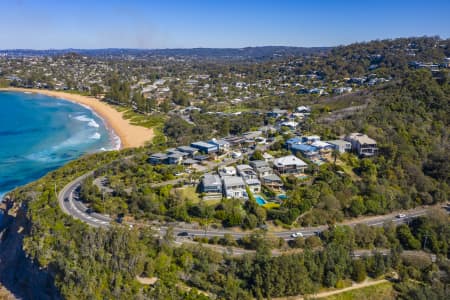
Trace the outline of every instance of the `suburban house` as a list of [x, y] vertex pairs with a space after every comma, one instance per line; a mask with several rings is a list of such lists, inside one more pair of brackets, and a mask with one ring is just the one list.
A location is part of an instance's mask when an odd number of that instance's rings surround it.
[[191, 166], [195, 165], [199, 163], [199, 161], [194, 159], [189, 158], [184, 160], [183, 159], [182, 164], [185, 166]]
[[275, 109], [271, 110], [273, 111], [267, 113], [267, 114], [268, 117], [277, 118], [285, 115], [289, 112], [287, 110]]
[[288, 150], [291, 150], [293, 146], [294, 145], [303, 143], [302, 142], [302, 138], [301, 138], [297, 136], [298, 137], [295, 137], [291, 138], [286, 141], [286, 146]]
[[282, 157], [273, 160], [274, 170], [275, 170], [280, 174], [299, 174], [304, 173], [305, 169], [306, 169], [307, 165], [305, 162], [293, 155], [290, 155]]
[[245, 184], [242, 177], [232, 176], [226, 176], [222, 178], [223, 184], [224, 193], [226, 198], [246, 198], [247, 196]]
[[287, 127], [292, 130], [295, 130], [297, 128], [298, 124], [297, 122], [293, 121], [285, 121], [280, 123], [280, 127]]
[[257, 179], [257, 177], [258, 177], [256, 173], [250, 165], [242, 164], [241, 165], [237, 165], [236, 167], [238, 175], [245, 179], [243, 180], [252, 179]]
[[190, 146], [197, 149], [201, 152], [205, 154], [207, 154], [214, 153], [218, 151], [218, 147], [215, 145], [201, 141], [197, 142], [194, 142], [190, 144]]
[[180, 164], [183, 160], [183, 155], [180, 153], [173, 153], [168, 155], [166, 160], [167, 164], [175, 165]]
[[306, 114], [304, 113], [309, 113], [311, 112], [311, 108], [308, 106], [300, 106], [296, 108], [296, 112]]
[[334, 146], [326, 142], [322, 141], [318, 140], [320, 141], [316, 141], [312, 143], [311, 142], [311, 146], [316, 148], [320, 151], [318, 152], [330, 152], [334, 147]]
[[228, 152], [230, 148], [230, 144], [229, 142], [222, 139], [218, 140], [217, 139], [213, 139], [207, 142], [207, 143], [211, 144], [217, 147], [218, 151], [222, 153], [227, 152]]
[[155, 153], [151, 155], [148, 160], [149, 163], [154, 165], [161, 164], [165, 162], [167, 158], [167, 154], [163, 153]]
[[345, 137], [345, 140], [351, 143], [353, 151], [354, 151], [360, 156], [373, 156], [377, 154], [378, 152], [377, 144], [375, 140], [369, 137], [365, 134], [359, 133], [352, 133]]
[[188, 146], [181, 146], [176, 149], [181, 152], [186, 153], [191, 157], [193, 157], [200, 151], [196, 148], [195, 148]]
[[236, 168], [232, 166], [224, 166], [218, 170], [220, 177], [229, 176], [236, 176]]
[[295, 154], [299, 152], [305, 157], [306, 157], [311, 160], [317, 159], [319, 155], [319, 151], [316, 147], [306, 144], [294, 144], [291, 148], [292, 153]]
[[190, 155], [188, 153], [179, 151], [180, 150], [173, 148], [169, 148], [171, 149], [167, 149], [166, 152], [167, 155], [177, 155], [183, 157], [181, 158], [186, 158]]
[[270, 162], [273, 161], [274, 157], [270, 154], [266, 152], [264, 152], [263, 155], [263, 157], [266, 162]]
[[244, 179], [245, 184], [246, 184], [251, 192], [255, 194], [256, 193], [260, 193], [261, 191], [261, 184], [260, 180], [256, 179]]
[[326, 142], [332, 145], [333, 145], [334, 149], [338, 151], [339, 153], [350, 152], [352, 146], [350, 142], [343, 140], [331, 140], [333, 141], [328, 141]]
[[314, 142], [319, 141], [321, 140], [320, 136], [314, 135], [310, 136], [303, 136], [301, 139], [302, 143], [305, 143], [310, 144]]
[[272, 174], [260, 178], [262, 183], [263, 184], [271, 188], [279, 190], [280, 189], [283, 187], [283, 182], [281, 178], [277, 175], [276, 174]]
[[250, 162], [250, 166], [255, 170], [259, 177], [259, 178], [273, 174], [273, 170], [266, 161], [262, 160], [256, 160]]
[[209, 174], [205, 174], [205, 175], [202, 180], [201, 185], [201, 191], [205, 193], [222, 193], [222, 183], [220, 177], [217, 175]]

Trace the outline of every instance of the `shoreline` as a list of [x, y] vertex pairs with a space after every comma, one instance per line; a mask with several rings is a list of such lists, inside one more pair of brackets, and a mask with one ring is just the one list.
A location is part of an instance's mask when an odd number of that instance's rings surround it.
[[90, 96], [84, 96], [76, 94], [71, 94], [60, 91], [33, 89], [7, 87], [9, 88], [0, 88], [0, 91], [4, 91], [30, 93], [40, 94], [72, 102], [90, 109], [103, 120], [107, 128], [113, 132], [113, 136], [116, 135], [120, 140], [120, 149], [131, 148], [143, 146], [146, 142], [151, 141], [154, 136], [153, 129], [130, 124], [130, 122], [123, 118], [123, 112], [120, 112], [108, 104]]

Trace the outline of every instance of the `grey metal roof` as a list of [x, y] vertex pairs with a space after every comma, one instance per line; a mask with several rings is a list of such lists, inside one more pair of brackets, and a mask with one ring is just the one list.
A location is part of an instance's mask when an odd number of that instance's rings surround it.
[[193, 147], [187, 146], [181, 146], [177, 148], [179, 151], [189, 153], [197, 152], [199, 150]]
[[276, 174], [273, 174], [265, 176], [261, 179], [265, 180], [272, 181], [278, 181], [282, 182], [281, 178], [277, 175]]
[[220, 177], [218, 175], [210, 174], [205, 174], [205, 175], [202, 180], [204, 186], [221, 186], [222, 184]]
[[244, 181], [243, 181], [242, 177], [234, 176], [224, 176], [223, 179], [224, 185], [228, 187], [233, 186], [241, 185], [245, 185]]

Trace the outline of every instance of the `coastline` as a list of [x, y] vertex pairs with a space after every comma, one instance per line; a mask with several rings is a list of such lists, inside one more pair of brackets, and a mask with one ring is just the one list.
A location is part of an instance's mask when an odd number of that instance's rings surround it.
[[67, 93], [59, 91], [45, 90], [36, 89], [16, 88], [8, 87], [10, 88], [0, 88], [0, 91], [5, 91], [29, 93], [33, 93], [40, 94], [65, 100], [84, 106], [90, 109], [100, 117], [102, 118], [108, 128], [113, 131], [114, 135], [118, 136], [120, 140], [120, 149], [138, 147], [142, 146], [154, 137], [153, 129], [146, 128], [141, 126], [133, 125], [127, 120], [123, 118], [123, 113], [118, 111], [111, 106], [93, 97]]

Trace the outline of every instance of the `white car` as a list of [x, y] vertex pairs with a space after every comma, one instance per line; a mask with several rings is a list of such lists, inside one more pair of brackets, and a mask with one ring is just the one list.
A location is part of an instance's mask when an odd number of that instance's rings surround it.
[[300, 232], [295, 232], [297, 233], [292, 233], [291, 236], [293, 238], [303, 237], [303, 234]]
[[398, 213], [397, 218], [404, 218], [407, 216], [404, 214], [399, 214]]

